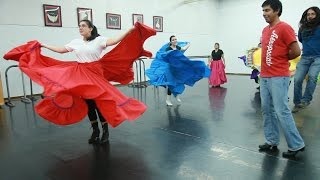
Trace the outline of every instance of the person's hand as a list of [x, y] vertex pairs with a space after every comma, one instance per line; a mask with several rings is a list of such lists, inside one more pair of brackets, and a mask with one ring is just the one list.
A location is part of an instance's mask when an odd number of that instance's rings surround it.
[[46, 47], [46, 44], [42, 43], [40, 43], [41, 48], [42, 47]]
[[135, 26], [131, 26], [133, 27], [129, 28], [128, 32], [130, 32], [135, 29]]

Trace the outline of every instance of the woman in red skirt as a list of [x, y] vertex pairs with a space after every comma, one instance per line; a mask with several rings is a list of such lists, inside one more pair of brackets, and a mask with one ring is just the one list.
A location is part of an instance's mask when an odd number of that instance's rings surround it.
[[[106, 39], [108, 38], [98, 35], [97, 28], [93, 25], [91, 21], [87, 20], [82, 20], [79, 24], [79, 32], [83, 39], [77, 39], [73, 40], [69, 43], [63, 47], [49, 46], [51, 45], [41, 44], [41, 46], [55, 52], [60, 53], [75, 52], [77, 59], [75, 60], [79, 63], [88, 63], [100, 60], [101, 54], [106, 47], [114, 45], [120, 42], [132, 29], [131, 29], [121, 36], [117, 38], [112, 38]], [[101, 138], [101, 143], [106, 143], [109, 137], [108, 126], [107, 122], [102, 115], [93, 99], [86, 99], [85, 101], [88, 106], [88, 115], [91, 125], [93, 129], [93, 132], [90, 139], [88, 140], [89, 144], [96, 143], [100, 142], [99, 136], [100, 132], [97, 121], [98, 115], [100, 120], [103, 131], [103, 134]]]
[[[88, 114], [93, 130], [89, 143], [105, 143], [109, 141], [108, 124], [114, 127], [119, 125], [126, 120], [135, 120], [145, 112], [146, 106], [137, 100], [126, 96], [110, 83], [110, 81], [127, 84], [133, 80], [133, 76], [132, 65], [136, 59], [142, 56], [152, 57], [151, 53], [143, 49], [143, 44], [145, 40], [151, 36], [156, 34], [155, 30], [137, 22], [134, 28], [130, 28], [127, 32], [116, 38], [107, 38], [99, 35], [95, 26], [89, 20], [82, 20], [79, 25], [79, 32], [82, 37], [74, 40], [64, 46], [59, 47], [39, 43], [38, 41], [31, 41], [26, 44], [17, 47], [5, 54], [4, 59], [18, 61], [20, 69], [36, 82], [44, 88], [44, 99], [39, 102], [35, 108], [38, 114], [45, 119], [53, 123], [60, 125], [67, 125], [76, 123], [80, 121]], [[69, 62], [48, 57], [41, 54], [41, 47], [60, 53], [74, 52], [77, 58]], [[118, 45], [106, 54], [102, 56], [102, 52], [107, 46]], [[101, 139], [97, 120], [99, 116], [103, 131]]]
[[212, 87], [220, 87], [220, 85], [226, 83], [227, 81], [227, 80], [225, 72], [225, 60], [223, 51], [220, 49], [219, 48], [219, 43], [215, 43], [214, 49], [211, 54], [211, 60], [209, 64], [210, 70], [211, 68], [211, 73], [209, 79], [209, 85]]

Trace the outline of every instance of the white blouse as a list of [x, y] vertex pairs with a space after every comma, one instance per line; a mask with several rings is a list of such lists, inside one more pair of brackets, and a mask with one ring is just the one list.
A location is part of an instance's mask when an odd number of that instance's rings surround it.
[[69, 43], [65, 45], [65, 48], [70, 52], [74, 51], [76, 55], [77, 59], [77, 62], [81, 63], [92, 62], [99, 60], [101, 57], [101, 55], [102, 51], [106, 48], [107, 38], [105, 37], [99, 36], [94, 39], [95, 40], [89, 41], [85, 41], [82, 39], [75, 39], [73, 40]]

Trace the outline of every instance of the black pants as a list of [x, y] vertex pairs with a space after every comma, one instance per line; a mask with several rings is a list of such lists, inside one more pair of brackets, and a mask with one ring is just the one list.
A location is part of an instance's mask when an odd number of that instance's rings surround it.
[[95, 101], [91, 99], [87, 99], [85, 100], [88, 106], [88, 116], [90, 121], [94, 121], [97, 120], [97, 112], [101, 123], [107, 122], [106, 121], [97, 107]]
[[167, 88], [167, 95], [171, 95], [172, 94], [168, 86]]

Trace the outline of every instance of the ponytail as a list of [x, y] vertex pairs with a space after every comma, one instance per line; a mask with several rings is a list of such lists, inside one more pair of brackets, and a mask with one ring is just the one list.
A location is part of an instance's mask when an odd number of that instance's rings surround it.
[[93, 26], [93, 30], [91, 32], [91, 36], [86, 40], [90, 41], [93, 40], [97, 37], [100, 36], [98, 33], [96, 26]]

